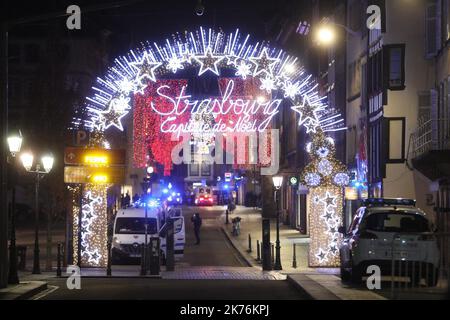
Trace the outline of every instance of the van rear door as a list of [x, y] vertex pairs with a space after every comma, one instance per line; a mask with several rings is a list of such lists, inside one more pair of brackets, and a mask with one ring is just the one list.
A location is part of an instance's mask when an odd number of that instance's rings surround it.
[[185, 224], [184, 217], [182, 216], [177, 216], [179, 217], [174, 217], [172, 218], [174, 222], [174, 228], [175, 248], [175, 255], [180, 256], [184, 255], [184, 249], [186, 240], [185, 239], [186, 235], [185, 234]]

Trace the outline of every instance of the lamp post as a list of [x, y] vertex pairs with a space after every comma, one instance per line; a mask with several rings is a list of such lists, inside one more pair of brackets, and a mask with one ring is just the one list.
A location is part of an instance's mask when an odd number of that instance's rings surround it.
[[[13, 182], [11, 204], [11, 231], [10, 236], [9, 259], [9, 263], [8, 284], [18, 284], [19, 280], [17, 266], [17, 250], [16, 245], [15, 222], [15, 182]], [[16, 154], [19, 153], [22, 145], [22, 137], [19, 132], [19, 135], [15, 135], [8, 137], [7, 141], [8, 143], [9, 151], [12, 157], [15, 158]]]
[[319, 44], [324, 44], [322, 45], [328, 46], [332, 45], [336, 40], [336, 27], [343, 29], [350, 35], [355, 37], [361, 34], [352, 30], [348, 27], [342, 24], [331, 22], [327, 19], [324, 19], [320, 24], [316, 30], [315, 34], [316, 40]]
[[281, 260], [280, 253], [280, 249], [281, 249], [280, 245], [279, 230], [280, 226], [279, 225], [280, 221], [279, 220], [280, 212], [278, 196], [278, 192], [281, 188], [283, 183], [283, 177], [281, 176], [275, 176], [271, 179], [273, 179], [273, 183], [275, 188], [274, 196], [276, 203], [277, 212], [276, 227], [276, 248], [274, 270], [282, 270]]
[[40, 159], [45, 170], [41, 170], [41, 164], [36, 164], [35, 170], [32, 170], [34, 157], [32, 153], [27, 152], [21, 155], [21, 160], [23, 165], [28, 172], [35, 174], [35, 239], [34, 246], [33, 269], [32, 274], [40, 274], [39, 247], [39, 189], [41, 176], [48, 174], [51, 170], [53, 166], [54, 158], [51, 156], [44, 156]]

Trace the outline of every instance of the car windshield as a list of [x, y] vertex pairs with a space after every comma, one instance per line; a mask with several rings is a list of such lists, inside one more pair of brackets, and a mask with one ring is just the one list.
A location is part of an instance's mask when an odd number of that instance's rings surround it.
[[362, 229], [381, 232], [410, 233], [414, 233], [429, 232], [430, 228], [429, 223], [427, 219], [420, 215], [403, 212], [395, 211], [391, 211], [387, 212], [379, 212], [370, 214], [365, 220], [362, 224]]
[[[115, 233], [118, 234], [145, 234], [145, 218], [136, 218], [125, 217], [121, 218], [117, 218], [116, 222]], [[154, 218], [148, 218], [148, 234], [153, 234], [157, 232], [157, 220]]]

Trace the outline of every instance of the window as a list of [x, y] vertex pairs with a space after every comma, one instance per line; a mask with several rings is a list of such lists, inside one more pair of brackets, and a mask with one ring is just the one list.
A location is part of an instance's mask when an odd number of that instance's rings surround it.
[[441, 0], [436, 0], [438, 1], [433, 1], [427, 4], [426, 9], [426, 57], [431, 58], [435, 56], [440, 48], [441, 40]]
[[388, 163], [403, 163], [405, 160], [405, 125], [406, 121], [405, 118], [385, 118], [385, 134], [388, 139], [388, 144], [386, 147], [387, 156], [386, 158]]
[[[145, 218], [117, 218], [116, 222], [115, 233], [118, 234], [145, 234]], [[148, 228], [147, 230], [148, 234], [153, 234], [157, 232], [157, 220], [154, 218], [148, 218]]]
[[397, 45], [390, 45], [384, 46], [384, 58], [385, 62], [384, 66], [385, 74], [385, 85], [387, 89], [394, 90], [405, 90], [405, 44], [399, 44]]
[[210, 176], [211, 174], [211, 165], [207, 163], [203, 162], [201, 165], [201, 175], [204, 176]]
[[429, 91], [425, 91], [423, 92], [419, 92], [418, 97], [419, 112], [418, 115], [418, 125], [420, 126], [429, 120], [430, 120], [431, 116], [431, 95]]
[[189, 175], [192, 176], [199, 176], [199, 164], [194, 163], [189, 165]]
[[372, 213], [362, 222], [360, 230], [369, 230], [379, 232], [393, 232], [412, 233], [416, 233], [429, 232], [430, 230], [429, 223], [427, 219], [417, 214], [412, 214], [404, 212], [393, 211], [389, 212]]

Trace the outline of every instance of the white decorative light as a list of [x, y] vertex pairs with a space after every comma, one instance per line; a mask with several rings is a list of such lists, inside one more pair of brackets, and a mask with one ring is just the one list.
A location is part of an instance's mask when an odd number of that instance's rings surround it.
[[117, 112], [123, 112], [130, 109], [129, 102], [130, 102], [130, 98], [128, 97], [126, 97], [122, 94], [121, 93], [120, 97], [116, 98], [111, 101], [112, 108]]
[[237, 68], [236, 76], [239, 76], [244, 80], [248, 78], [246, 77], [252, 74], [251, 69], [252, 66], [244, 61], [241, 61]]
[[157, 81], [156, 80], [155, 73], [154, 74], [155, 70], [162, 64], [159, 62], [153, 61], [147, 51], [143, 55], [141, 60], [137, 62], [131, 62], [130, 65], [135, 69], [136, 73], [137, 73], [136, 78], [142, 85], [142, 81], [144, 80], [150, 80], [153, 82]]
[[260, 78], [261, 85], [259, 89], [267, 91], [269, 93], [276, 89], [275, 80], [271, 77]]
[[136, 86], [134, 81], [130, 80], [126, 77], [119, 81], [115, 81], [119, 89], [118, 91], [123, 94], [127, 95], [136, 90]]
[[329, 160], [325, 159], [324, 159], [320, 161], [317, 168], [320, 174], [321, 174], [325, 176], [329, 176], [333, 171], [333, 167]]
[[184, 69], [184, 68], [183, 64], [184, 60], [175, 56], [173, 56], [168, 60], [167, 67], [169, 69], [173, 72], [171, 73], [175, 73], [179, 70]]
[[309, 173], [305, 175], [305, 180], [306, 184], [310, 187], [316, 187], [320, 185], [321, 183], [321, 178], [319, 174], [315, 173]]
[[349, 185], [350, 181], [350, 178], [348, 174], [344, 173], [337, 173], [334, 178], [334, 182], [336, 185], [343, 186], [343, 187]]
[[219, 63], [225, 58], [223, 56], [215, 55], [212, 52], [212, 51], [211, 47], [208, 47], [204, 55], [198, 56], [194, 56], [194, 58], [200, 65], [200, 69], [198, 75], [199, 76], [200, 76], [206, 72], [209, 71], [213, 72], [215, 75], [219, 76], [219, 71], [218, 67]]
[[267, 76], [273, 76], [274, 66], [280, 62], [280, 60], [276, 58], [271, 58], [268, 53], [268, 49], [264, 48], [260, 54], [259, 57], [252, 57], [251, 56], [250, 61], [254, 63], [256, 67], [253, 74], [255, 77], [261, 75], [259, 74], [264, 74]]
[[321, 158], [325, 158], [329, 155], [330, 151], [328, 148], [324, 147], [320, 147], [317, 151], [317, 155]]

